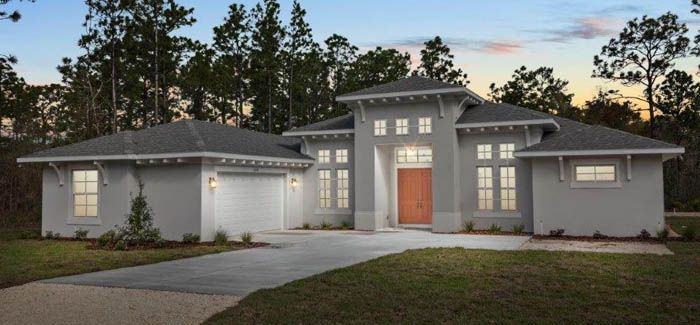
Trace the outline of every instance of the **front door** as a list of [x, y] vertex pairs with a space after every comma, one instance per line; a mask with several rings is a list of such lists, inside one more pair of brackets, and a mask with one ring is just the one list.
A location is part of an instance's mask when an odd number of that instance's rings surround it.
[[398, 190], [399, 224], [432, 224], [432, 177], [431, 168], [403, 168], [398, 170]]

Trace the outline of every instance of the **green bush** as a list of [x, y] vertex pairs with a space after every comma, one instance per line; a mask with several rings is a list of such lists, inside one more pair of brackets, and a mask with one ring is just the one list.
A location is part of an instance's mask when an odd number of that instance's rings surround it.
[[513, 225], [513, 233], [516, 234], [522, 234], [524, 230], [525, 226], [522, 224], [516, 224], [518, 225]]
[[61, 235], [61, 234], [57, 232], [55, 234], [53, 231], [49, 230], [45, 232], [45, 239], [50, 239], [48, 240], [55, 239], [59, 239]]
[[200, 236], [196, 234], [190, 233], [186, 233], [184, 234], [183, 235], [182, 242], [185, 243], [191, 244], [200, 242]]
[[502, 230], [501, 226], [497, 225], [495, 223], [490, 225], [489, 231], [493, 233], [500, 233]]
[[667, 229], [657, 230], [657, 239], [661, 240], [665, 240], [668, 238], [669, 232]]
[[303, 223], [303, 224], [302, 228], [306, 230], [312, 229], [311, 228], [311, 227], [309, 223]]
[[252, 244], [253, 240], [253, 234], [250, 232], [243, 232], [241, 235], [241, 241], [244, 245], [248, 246]]
[[475, 223], [472, 221], [465, 221], [463, 224], [463, 230], [468, 233], [470, 233], [474, 231], [475, 229]]
[[105, 248], [110, 248], [108, 249], [114, 248], [117, 242], [121, 240], [121, 236], [120, 236], [118, 231], [114, 229], [111, 229], [98, 237], [96, 242], [98, 247]]
[[342, 221], [340, 226], [342, 230], [343, 229], [349, 229], [350, 227], [349, 223], [346, 221]]
[[126, 245], [135, 245], [160, 242], [162, 239], [159, 229], [153, 226], [153, 212], [147, 201], [147, 197], [143, 193], [144, 184], [139, 181], [139, 188], [137, 196], [131, 198], [131, 210], [126, 216], [126, 220], [124, 225], [120, 230], [122, 239], [124, 240]]
[[323, 220], [321, 224], [320, 225], [321, 229], [327, 230], [331, 228], [332, 226], [332, 224], [327, 222], [328, 221]]
[[87, 229], [83, 229], [80, 227], [79, 227], [75, 230], [74, 237], [75, 239], [79, 240], [83, 240], [87, 239], [87, 237], [89, 230]]
[[686, 226], [688, 227], [685, 227], [681, 234], [682, 238], [687, 241], [691, 241], [695, 239], [697, 235], [695, 228], [696, 227], [690, 226]]
[[214, 239], [214, 244], [219, 245], [224, 245], [228, 243], [228, 234], [226, 230], [220, 229], [216, 231]]

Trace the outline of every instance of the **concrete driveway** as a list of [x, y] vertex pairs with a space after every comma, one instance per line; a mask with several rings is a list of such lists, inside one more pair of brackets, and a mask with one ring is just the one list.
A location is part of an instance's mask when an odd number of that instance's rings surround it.
[[50, 279], [42, 282], [53, 283], [143, 289], [239, 296], [243, 296], [262, 288], [269, 288], [326, 271], [366, 261], [381, 256], [411, 249], [434, 247], [455, 247], [506, 250], [516, 250], [531, 237], [524, 236], [502, 236], [434, 234], [428, 232], [407, 230], [398, 232], [315, 231], [292, 231], [256, 234], [255, 240], [272, 243], [269, 247], [222, 253], [134, 267]]

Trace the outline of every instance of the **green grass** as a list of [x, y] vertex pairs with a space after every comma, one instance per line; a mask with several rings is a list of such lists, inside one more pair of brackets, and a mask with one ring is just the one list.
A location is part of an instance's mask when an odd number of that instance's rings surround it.
[[693, 227], [700, 233], [700, 217], [666, 217], [665, 219], [667, 224], [671, 225], [672, 228], [677, 232], [682, 232], [684, 228], [682, 227]]
[[15, 230], [0, 230], [0, 289], [42, 279], [131, 266], [147, 264], [232, 250], [237, 248], [230, 246], [200, 246], [184, 248], [158, 249], [127, 251], [108, 251], [87, 249], [88, 242], [31, 239], [27, 240], [19, 239], [19, 232]]
[[239, 304], [212, 317], [207, 323], [221, 324], [228, 323], [455, 323], [578, 323], [582, 322], [611, 323], [696, 323], [700, 321], [700, 243], [672, 242], [668, 245], [677, 255], [669, 256], [581, 253], [571, 252], [466, 250], [457, 248], [412, 250], [295, 281], [277, 288], [256, 291], [242, 300]]

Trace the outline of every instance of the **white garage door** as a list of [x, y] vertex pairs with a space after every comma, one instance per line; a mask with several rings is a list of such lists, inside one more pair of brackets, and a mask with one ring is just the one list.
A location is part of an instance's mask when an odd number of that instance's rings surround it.
[[278, 230], [282, 228], [283, 204], [283, 193], [284, 179], [282, 175], [231, 173], [219, 173], [218, 178], [219, 185], [216, 191], [216, 229], [225, 229], [229, 235], [237, 235], [243, 232], [256, 232], [268, 230]]

